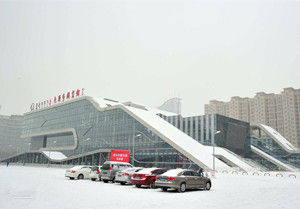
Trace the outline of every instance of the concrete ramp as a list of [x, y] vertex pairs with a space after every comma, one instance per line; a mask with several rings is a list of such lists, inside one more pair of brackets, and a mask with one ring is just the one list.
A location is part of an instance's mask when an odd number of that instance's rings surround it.
[[289, 171], [293, 171], [294, 172], [298, 170], [294, 167], [286, 164], [276, 159], [270, 155], [264, 152], [252, 145], [251, 146], [251, 151], [252, 151], [263, 158], [273, 163], [279, 167]]
[[[148, 111], [127, 106], [123, 106], [122, 110], [123, 109], [129, 114], [161, 138], [196, 164], [203, 168], [208, 169], [213, 169], [213, 164], [212, 147], [202, 145], [191, 137], [186, 134], [158, 116]], [[239, 168], [245, 170], [253, 169], [254, 168], [239, 159], [235, 156], [221, 148], [216, 148], [216, 154], [222, 156], [235, 164]], [[215, 165], [217, 170], [224, 169], [228, 169], [231, 167], [217, 158], [215, 160]]]

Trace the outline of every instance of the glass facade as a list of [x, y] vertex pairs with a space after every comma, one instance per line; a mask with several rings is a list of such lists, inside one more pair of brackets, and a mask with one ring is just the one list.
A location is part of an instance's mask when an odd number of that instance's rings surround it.
[[276, 159], [284, 163], [300, 168], [300, 153], [290, 153], [285, 150], [273, 139], [264, 132], [264, 130], [260, 129], [257, 127], [253, 127], [251, 131], [251, 144], [261, 150], [270, 155]]
[[29, 143], [27, 141], [20, 138], [21, 134], [23, 119], [23, 117], [19, 115], [15, 115], [9, 116], [0, 115], [0, 159], [6, 157], [10, 156], [26, 151], [28, 148], [27, 144]]
[[[245, 155], [250, 152], [250, 124], [246, 122], [241, 121], [220, 115], [216, 114], [209, 114], [211, 115], [196, 116], [184, 118], [180, 115], [167, 117], [163, 115], [158, 115], [187, 134], [196, 140], [201, 144], [211, 146], [213, 141], [218, 146], [226, 148], [235, 153], [241, 155]], [[182, 125], [176, 126], [176, 124], [180, 124], [180, 121], [183, 121]], [[220, 133], [216, 134], [217, 131], [220, 131]]]
[[[172, 124], [180, 124], [180, 121], [183, 121], [182, 125], [176, 126], [185, 133], [204, 145], [212, 145], [212, 141], [215, 141], [215, 144], [220, 147], [224, 147], [238, 156], [245, 161], [265, 170], [280, 170], [280, 168], [271, 162], [259, 156], [251, 151], [251, 145], [256, 147], [280, 161], [286, 164], [300, 168], [300, 154], [287, 152], [272, 138], [265, 134], [260, 130], [253, 130], [249, 123], [217, 114], [210, 114], [206, 115], [183, 118], [181, 115], [169, 117], [162, 115], [159, 116]], [[218, 130], [221, 133], [215, 134]]]
[[[163, 140], [157, 135], [133, 117], [124, 109], [119, 106], [113, 106], [109, 105], [102, 111], [96, 108], [97, 106], [87, 97], [73, 101], [56, 105], [51, 107], [27, 113], [22, 118], [19, 128], [22, 126], [22, 135], [27, 138], [23, 139], [23, 151], [28, 151], [30, 147], [30, 153], [26, 153], [22, 156], [15, 157], [11, 162], [52, 163], [79, 164], [102, 164], [105, 160], [109, 160], [109, 153], [111, 149], [126, 150], [130, 150], [130, 162], [136, 166], [152, 167], [150, 166], [174, 168], [179, 167], [198, 169], [198, 166], [192, 162]], [[272, 138], [259, 134], [252, 130], [250, 138], [250, 124], [246, 122], [241, 121], [216, 114], [190, 117], [183, 118], [181, 115], [167, 116], [159, 114], [159, 116], [203, 145], [211, 146], [213, 142], [220, 147], [226, 148], [228, 152], [253, 165], [270, 169], [277, 168], [274, 164], [252, 152], [250, 146], [252, 145], [269, 154], [284, 163], [291, 164], [299, 168], [299, 154], [291, 154], [282, 149]], [[68, 157], [66, 160], [57, 162], [55, 160], [49, 161], [46, 157], [41, 154], [42, 150], [60, 151]]]
[[[25, 114], [23, 134], [28, 135], [65, 129], [74, 128], [76, 132], [78, 140], [78, 144], [75, 149], [67, 150], [61, 150], [65, 155], [70, 157], [102, 149], [106, 149], [131, 150], [131, 163], [134, 159], [134, 165], [147, 166], [156, 166], [173, 167], [184, 166], [195, 167], [195, 165], [185, 159], [178, 151], [174, 149], [167, 143], [127, 113], [122, 108], [110, 108], [104, 111], [100, 111], [88, 100], [84, 99], [39, 111]], [[73, 134], [67, 134], [64, 136], [51, 134], [31, 138], [31, 151], [37, 151], [41, 148], [59, 149], [61, 147], [74, 145], [74, 138]], [[89, 155], [84, 159], [88, 161]]]

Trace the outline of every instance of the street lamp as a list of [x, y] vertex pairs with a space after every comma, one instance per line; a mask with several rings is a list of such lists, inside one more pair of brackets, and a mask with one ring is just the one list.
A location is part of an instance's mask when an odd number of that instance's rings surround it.
[[134, 167], [134, 162], [135, 148], [135, 138], [137, 138], [143, 135], [141, 134], [137, 134], [137, 135], [133, 137], [132, 150], [132, 164]]
[[[48, 153], [49, 151], [49, 155], [48, 166], [48, 168], [50, 163], [51, 157], [51, 151], [49, 149]], [[53, 141], [53, 144], [56, 144], [57, 141]]]
[[[86, 143], [85, 142], [90, 140], [92, 139], [88, 138], [83, 141], [84, 142], [83, 145], [83, 153], [84, 155]], [[85, 161], [86, 163], [86, 156], [84, 156]]]
[[214, 134], [213, 141], [212, 139], [213, 153], [213, 170], [215, 173], [215, 136], [220, 133], [222, 132], [220, 131], [216, 131]]
[[28, 153], [30, 151], [30, 147], [31, 143], [29, 141], [28, 146]]

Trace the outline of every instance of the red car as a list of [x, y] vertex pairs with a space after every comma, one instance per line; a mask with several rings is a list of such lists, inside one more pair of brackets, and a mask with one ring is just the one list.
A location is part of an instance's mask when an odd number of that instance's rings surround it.
[[148, 186], [150, 186], [150, 188], [155, 188], [155, 184], [156, 176], [164, 173], [169, 169], [155, 168], [146, 168], [139, 171], [132, 175], [131, 179], [131, 183], [137, 187], [139, 188], [140, 187], [143, 185]]

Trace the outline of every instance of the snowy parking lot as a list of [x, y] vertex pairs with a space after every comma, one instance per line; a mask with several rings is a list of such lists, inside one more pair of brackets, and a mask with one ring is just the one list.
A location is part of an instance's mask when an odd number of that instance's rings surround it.
[[0, 166], [0, 209], [64, 209], [129, 208], [147, 209], [184, 208], [215, 208], [219, 209], [252, 208], [264, 209], [271, 208], [298, 208], [300, 204], [300, 188], [299, 173], [296, 174], [297, 178], [288, 177], [286, 172], [283, 177], [276, 177], [274, 173], [269, 176], [257, 176], [237, 174], [223, 174], [217, 173], [216, 178], [212, 179], [212, 189], [209, 191], [188, 191], [184, 193], [178, 193], [174, 191], [163, 192], [159, 189], [151, 189], [143, 188], [139, 189], [129, 185], [123, 186], [117, 184], [98, 182], [93, 182], [89, 180], [70, 180], [64, 177], [65, 169], [59, 168], [29, 167], [25, 166]]

